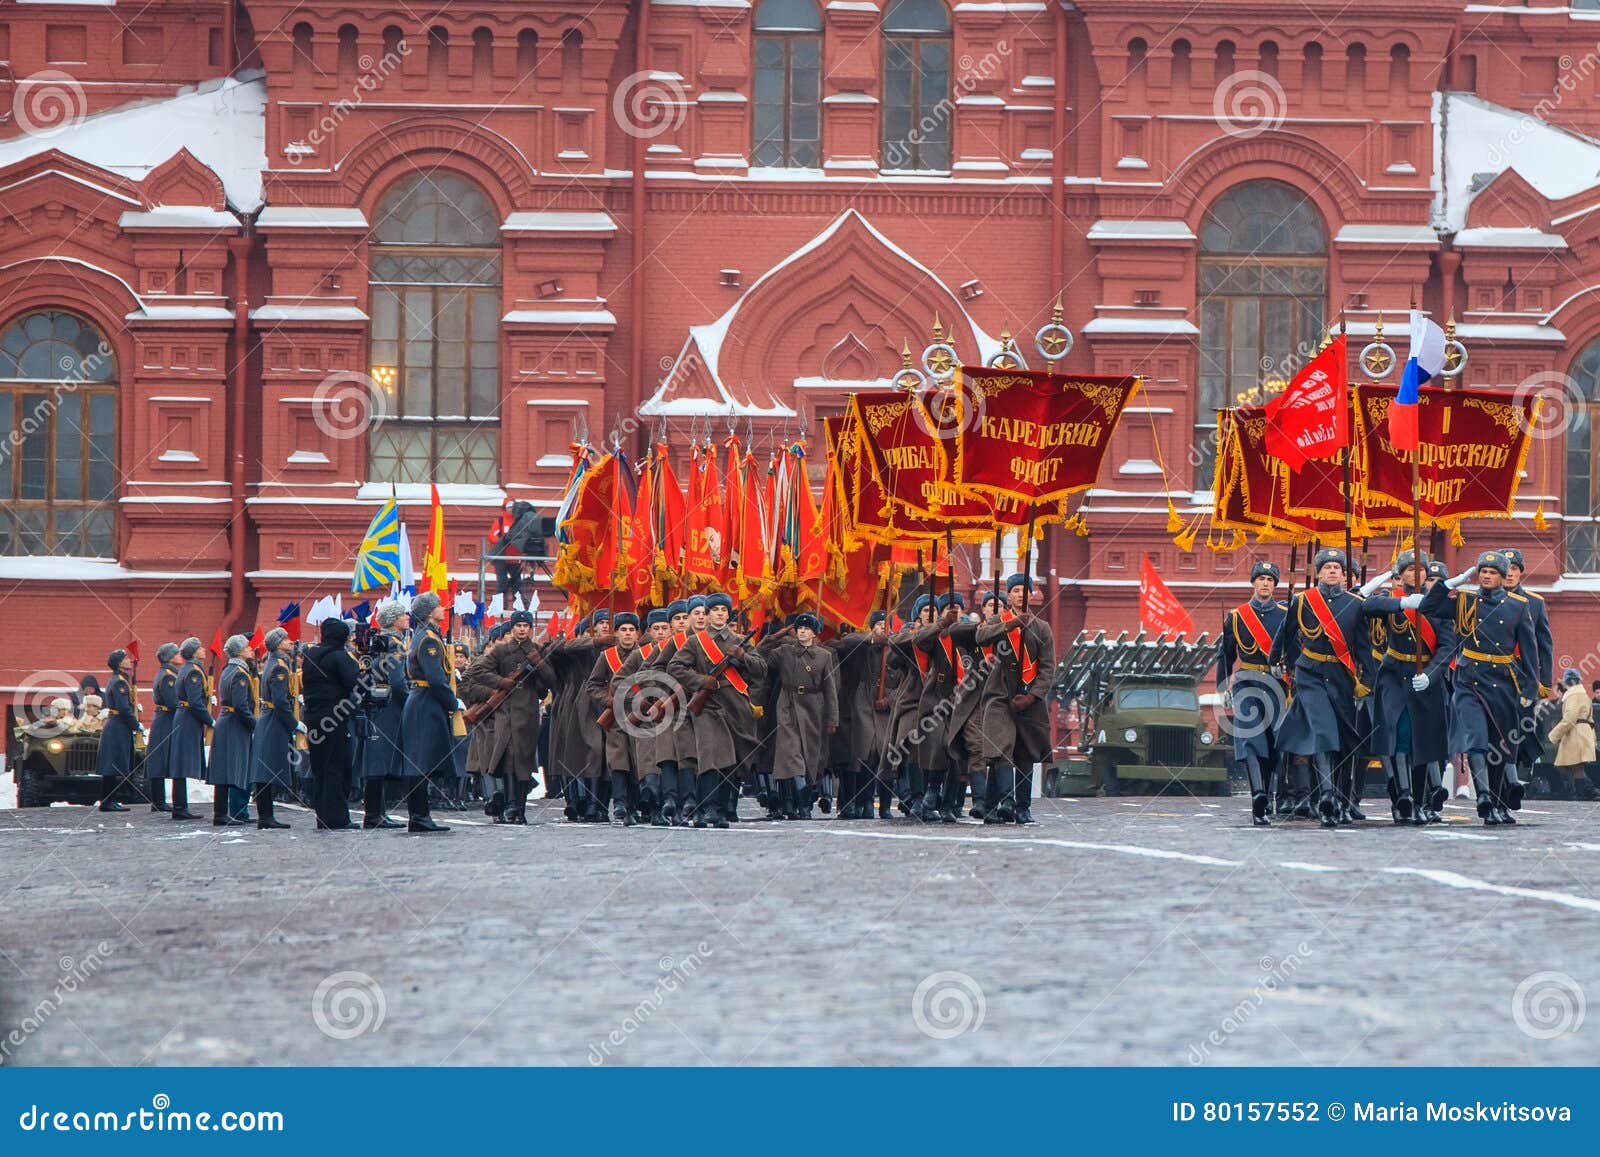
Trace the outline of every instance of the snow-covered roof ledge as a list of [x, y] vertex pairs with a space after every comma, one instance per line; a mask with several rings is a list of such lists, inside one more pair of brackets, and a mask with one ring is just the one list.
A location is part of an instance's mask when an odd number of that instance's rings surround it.
[[1112, 318], [1098, 317], [1083, 326], [1083, 333], [1088, 336], [1129, 335], [1198, 336], [1199, 330], [1194, 324], [1184, 319], [1160, 318], [1130, 318], [1122, 317]]
[[368, 320], [367, 312], [355, 306], [326, 304], [268, 304], [251, 311], [250, 316], [252, 320], [264, 322], [364, 322]]
[[722, 401], [695, 398], [663, 400], [653, 397], [640, 406], [640, 415], [648, 417], [710, 417], [714, 416], [780, 418], [797, 418], [797, 411], [779, 402], [770, 407], [762, 407], [729, 399]]
[[500, 227], [501, 233], [526, 234], [614, 234], [618, 226], [610, 214], [600, 211], [571, 211], [549, 210], [545, 211], [521, 211], [510, 213]]
[[617, 320], [612, 312], [605, 308], [583, 309], [553, 309], [528, 309], [508, 311], [502, 318], [502, 323], [518, 325], [544, 325], [568, 328], [591, 327], [614, 327]]
[[[400, 504], [430, 505], [432, 487], [425, 483], [396, 483], [367, 481], [358, 488], [355, 501], [380, 504], [393, 496]], [[504, 489], [495, 485], [461, 484], [440, 483], [435, 485], [442, 505], [485, 506], [502, 507], [506, 496]]]
[[118, 225], [124, 230], [163, 229], [187, 229], [202, 230], [235, 229], [241, 225], [239, 219], [227, 211], [215, 210], [203, 206], [157, 205], [147, 210], [122, 212]]
[[1334, 237], [1335, 243], [1346, 244], [1394, 245], [1438, 245], [1439, 237], [1430, 225], [1391, 224], [1345, 224]]
[[293, 205], [275, 206], [270, 205], [263, 209], [257, 220], [257, 227], [263, 229], [355, 229], [364, 230], [369, 227], [367, 219], [359, 208]]
[[1189, 242], [1198, 239], [1184, 220], [1155, 220], [1151, 219], [1129, 220], [1100, 219], [1094, 222], [1086, 233], [1086, 237], [1090, 242], [1131, 241], [1144, 241]]
[[114, 559], [90, 558], [0, 556], [0, 580], [79, 582], [134, 581], [146, 579], [168, 581], [182, 580], [211, 581], [229, 578], [227, 570], [191, 571], [137, 570], [125, 567]]
[[1442, 164], [1443, 179], [1436, 204], [1436, 215], [1449, 233], [1464, 230], [1471, 202], [1493, 177], [1510, 167], [1539, 194], [1553, 203], [1566, 199], [1600, 184], [1600, 144], [1551, 124], [1527, 112], [1505, 107], [1469, 94], [1445, 93], [1435, 119], [1436, 151]]
[[1475, 227], [1461, 230], [1454, 236], [1453, 243], [1456, 249], [1479, 248], [1508, 249], [1568, 249], [1565, 238], [1557, 234], [1548, 233], [1533, 227]]

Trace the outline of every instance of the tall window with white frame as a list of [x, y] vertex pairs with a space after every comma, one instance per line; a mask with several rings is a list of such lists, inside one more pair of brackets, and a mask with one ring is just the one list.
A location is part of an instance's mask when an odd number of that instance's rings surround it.
[[402, 179], [382, 199], [373, 228], [370, 256], [371, 314], [370, 367], [379, 391], [380, 414], [370, 433], [368, 479], [381, 482], [497, 484], [500, 399], [500, 259], [499, 216], [490, 200], [476, 184], [456, 174], [435, 171]]
[[814, 168], [820, 164], [820, 84], [822, 45], [822, 19], [816, 0], [761, 0], [754, 17], [754, 112], [751, 162], [752, 166]]
[[1210, 208], [1201, 225], [1199, 266], [1200, 358], [1195, 435], [1196, 489], [1211, 485], [1216, 453], [1217, 409], [1262, 402], [1315, 353], [1325, 332], [1328, 279], [1325, 232], [1321, 216], [1310, 200], [1287, 183], [1256, 179], [1227, 190]]
[[1600, 574], [1600, 462], [1597, 457], [1600, 446], [1594, 435], [1595, 419], [1600, 413], [1600, 337], [1583, 347], [1568, 372], [1573, 386], [1563, 403], [1566, 407], [1566, 476], [1563, 518], [1565, 533], [1565, 570], [1570, 573]]
[[951, 15], [942, 0], [890, 0], [883, 19], [884, 47], [881, 169], [889, 170], [949, 171], [951, 163], [951, 119], [954, 109], [950, 97], [952, 48]]
[[73, 313], [43, 309], [16, 317], [0, 331], [0, 428], [9, 434], [0, 445], [0, 555], [51, 555], [102, 558], [115, 558], [117, 370], [113, 353], [98, 329]]

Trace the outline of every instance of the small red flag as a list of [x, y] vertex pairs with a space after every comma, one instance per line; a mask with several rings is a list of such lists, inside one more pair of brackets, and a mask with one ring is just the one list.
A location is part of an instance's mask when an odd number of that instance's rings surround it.
[[210, 648], [211, 655], [214, 657], [219, 656], [222, 650], [223, 642], [223, 628], [219, 625], [213, 637]]
[[252, 651], [258, 651], [262, 649], [264, 645], [264, 629], [258, 626], [249, 640], [249, 646]]
[[1308, 460], [1330, 457], [1350, 442], [1350, 434], [1346, 337], [1341, 335], [1299, 371], [1284, 392], [1266, 404], [1267, 425], [1265, 441], [1268, 454], [1283, 461], [1297, 472]]
[[137, 640], [130, 640], [127, 644], [125, 650], [129, 659], [134, 663], [138, 663], [140, 658], [139, 645]]
[[1195, 628], [1193, 619], [1163, 581], [1146, 554], [1141, 561], [1140, 596], [1140, 621], [1143, 628], [1172, 636], [1179, 634], [1193, 635]]

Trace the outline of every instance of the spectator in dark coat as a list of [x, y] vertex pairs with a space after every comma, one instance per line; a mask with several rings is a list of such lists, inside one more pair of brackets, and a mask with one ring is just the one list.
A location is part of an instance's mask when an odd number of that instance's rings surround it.
[[325, 619], [321, 624], [321, 643], [305, 652], [302, 663], [302, 690], [313, 784], [313, 798], [318, 830], [341, 830], [350, 828], [348, 797], [352, 768], [350, 721], [355, 711], [355, 692], [360, 679], [358, 664], [346, 648], [350, 626], [342, 619]]

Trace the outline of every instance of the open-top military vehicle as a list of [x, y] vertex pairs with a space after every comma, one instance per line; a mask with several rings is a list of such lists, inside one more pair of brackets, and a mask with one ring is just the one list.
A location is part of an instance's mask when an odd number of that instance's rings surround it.
[[[75, 725], [71, 717], [54, 717], [13, 705], [6, 707], [6, 768], [15, 776], [18, 808], [45, 807], [55, 802], [92, 805], [102, 799], [105, 784], [97, 769], [101, 733], [99, 727], [86, 728]], [[138, 786], [144, 782], [137, 769], [143, 765], [143, 741], [136, 741], [134, 757], [135, 775], [118, 786], [113, 798], [128, 803], [142, 800]]]
[[1231, 737], [1208, 723], [1202, 712], [1197, 682], [1215, 662], [1215, 647], [1204, 633], [1193, 642], [1161, 635], [1151, 640], [1143, 630], [1130, 639], [1126, 631], [1108, 641], [1105, 632], [1081, 632], [1057, 667], [1057, 678], [1050, 695], [1063, 710], [1075, 706], [1077, 720], [1076, 753], [1047, 770], [1044, 786], [1045, 795], [1120, 795], [1180, 792], [1196, 795], [1230, 795]]

